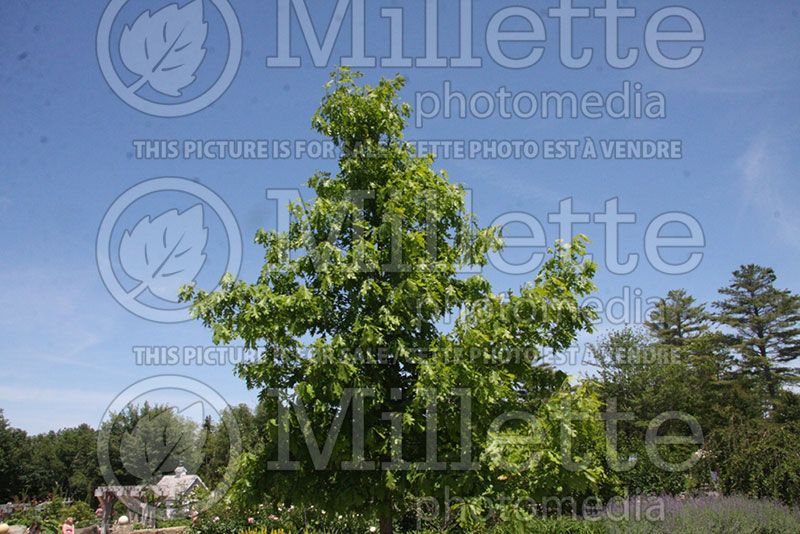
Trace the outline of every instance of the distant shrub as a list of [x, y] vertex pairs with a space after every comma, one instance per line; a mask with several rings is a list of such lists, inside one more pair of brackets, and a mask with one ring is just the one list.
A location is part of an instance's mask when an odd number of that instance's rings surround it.
[[196, 534], [230, 534], [246, 530], [248, 526], [246, 519], [238, 514], [224, 514], [219, 516], [202, 517], [198, 524], [192, 528], [192, 532]]
[[[631, 495], [660, 495], [665, 494], [676, 495], [693, 491], [708, 480], [708, 467], [705, 461], [699, 461], [686, 471], [669, 471], [654, 464], [647, 452], [643, 435], [629, 440], [624, 449], [628, 455], [636, 457], [636, 462], [631, 470], [621, 471], [616, 473], [622, 487]], [[691, 458], [698, 450], [698, 445], [657, 445], [659, 456], [666, 462], [679, 464]]]
[[172, 519], [163, 519], [157, 521], [158, 528], [167, 528], [185, 526], [191, 526], [191, 520], [186, 518], [174, 518]]
[[740, 494], [777, 500], [794, 505], [800, 504], [800, 449], [797, 445], [800, 441], [800, 423], [777, 424], [769, 421], [747, 421], [746, 423], [729, 427], [715, 433], [712, 437], [710, 445], [713, 455], [713, 462], [718, 473], [720, 489], [727, 494]]
[[800, 531], [800, 515], [797, 510], [773, 501], [749, 498], [742, 496], [715, 497], [711, 496], [684, 499], [669, 497], [661, 497], [664, 509], [664, 521], [639, 521], [610, 525], [609, 532], [624, 534], [671, 534], [675, 533], [698, 534], [796, 534]]
[[800, 530], [800, 515], [794, 510], [784, 505], [765, 500], [756, 500], [743, 497], [724, 497], [713, 499], [692, 499], [676, 512], [668, 515], [663, 525], [664, 532], [693, 532], [713, 534], [735, 533], [740, 534], [797, 534]]
[[[609, 528], [605, 522], [597, 522], [571, 518], [557, 518], [553, 519], [538, 519], [534, 520], [525, 526], [523, 531], [529, 534], [605, 534], [609, 532]], [[502, 525], [497, 528], [498, 533], [507, 531]]]

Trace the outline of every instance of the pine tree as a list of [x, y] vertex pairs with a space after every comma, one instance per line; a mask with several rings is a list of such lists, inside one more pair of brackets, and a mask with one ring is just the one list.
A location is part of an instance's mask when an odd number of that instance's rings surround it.
[[708, 331], [708, 317], [703, 304], [695, 305], [695, 298], [682, 289], [669, 291], [667, 297], [660, 300], [650, 315], [650, 320], [646, 322], [646, 326], [651, 334], [660, 343], [671, 346], [683, 346], [689, 339], [703, 334]]
[[718, 291], [724, 298], [714, 304], [718, 311], [717, 321], [733, 329], [734, 333], [731, 339], [731, 346], [738, 350], [742, 358], [741, 367], [742, 372], [759, 380], [765, 387], [770, 400], [774, 400], [782, 386], [798, 377], [797, 368], [788, 365], [800, 356], [800, 296], [788, 291], [775, 288], [776, 275], [771, 268], [751, 264], [742, 266], [735, 271], [730, 285]]

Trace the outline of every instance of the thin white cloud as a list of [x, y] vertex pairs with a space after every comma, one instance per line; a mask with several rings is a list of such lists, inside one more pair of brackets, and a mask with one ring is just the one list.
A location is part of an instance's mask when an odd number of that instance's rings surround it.
[[787, 194], [789, 188], [780, 143], [763, 134], [752, 142], [736, 163], [741, 177], [741, 185], [745, 203], [759, 212], [763, 221], [772, 227], [774, 236], [796, 248], [800, 247], [800, 220], [794, 207], [789, 204], [792, 195]]
[[46, 269], [26, 267], [0, 270], [0, 276], [7, 283], [0, 295], [0, 328], [9, 332], [0, 343], [0, 352], [5, 354], [4, 358], [25, 366], [38, 362], [85, 368], [98, 368], [96, 364], [84, 359], [86, 352], [102, 343], [110, 327], [108, 319], [101, 316], [88, 302], [90, 291], [85, 282], [87, 278], [86, 274], [56, 268]]

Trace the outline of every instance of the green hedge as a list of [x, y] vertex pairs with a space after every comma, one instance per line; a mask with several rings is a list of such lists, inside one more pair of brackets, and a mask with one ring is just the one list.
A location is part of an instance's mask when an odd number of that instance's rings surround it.
[[795, 505], [800, 505], [800, 422], [778, 424], [768, 421], [749, 421], [745, 423], [729, 427], [712, 435], [710, 446], [712, 450], [714, 467], [718, 473], [720, 490], [727, 494], [739, 494], [776, 500]]

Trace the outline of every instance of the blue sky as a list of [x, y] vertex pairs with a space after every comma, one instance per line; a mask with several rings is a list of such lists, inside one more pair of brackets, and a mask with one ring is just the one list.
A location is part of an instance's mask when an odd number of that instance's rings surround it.
[[[121, 306], [104, 287], [95, 258], [98, 230], [108, 208], [127, 189], [152, 177], [175, 176], [194, 180], [215, 192], [231, 208], [243, 236], [241, 276], [252, 281], [263, 254], [251, 241], [257, 229], [276, 226], [276, 204], [266, 199], [267, 188], [299, 188], [316, 169], [334, 170], [335, 161], [300, 158], [281, 160], [136, 159], [132, 141], [147, 139], [316, 139], [309, 123], [330, 69], [350, 52], [350, 10], [326, 67], [313, 67], [295, 16], [292, 20], [292, 52], [302, 58], [302, 68], [268, 68], [266, 58], [276, 54], [276, 0], [231, 2], [242, 32], [242, 58], [232, 83], [216, 102], [192, 115], [174, 118], [151, 116], [127, 105], [111, 90], [98, 64], [95, 40], [106, 3], [6, 0], [0, 6], [4, 29], [0, 36], [0, 361], [0, 406], [13, 424], [34, 433], [87, 422], [94, 426], [116, 394], [138, 379], [169, 372], [189, 375], [214, 387], [232, 404], [254, 399], [228, 366], [137, 367], [132, 346], [201, 346], [210, 343], [210, 334], [198, 323], [163, 324], [142, 319]], [[666, 95], [666, 119], [576, 119], [441, 117], [426, 120], [422, 129], [410, 128], [409, 137], [425, 139], [680, 139], [684, 157], [676, 160], [635, 160], [451, 159], [436, 164], [473, 191], [474, 209], [484, 225], [506, 212], [525, 211], [543, 223], [548, 244], [557, 238], [557, 227], [546, 220], [564, 198], [572, 197], [576, 212], [600, 213], [609, 199], [618, 198], [620, 211], [637, 213], [637, 223], [622, 226], [620, 251], [642, 256], [631, 274], [615, 275], [602, 265], [597, 278], [600, 298], [607, 300], [639, 288], [646, 299], [683, 286], [702, 300], [711, 300], [738, 264], [754, 262], [775, 267], [781, 286], [800, 291], [800, 217], [795, 208], [800, 196], [796, 139], [800, 138], [800, 17], [797, 2], [684, 2], [702, 21], [705, 31], [702, 58], [690, 68], [670, 71], [651, 62], [641, 44], [648, 17], [672, 2], [636, 1], [637, 15], [623, 24], [621, 45], [641, 48], [638, 64], [626, 70], [611, 69], [603, 59], [603, 24], [596, 18], [576, 22], [575, 46], [593, 47], [595, 57], [585, 69], [570, 70], [558, 62], [558, 25], [544, 10], [558, 3], [550, 2], [474, 2], [474, 53], [484, 61], [480, 68], [366, 68], [367, 81], [400, 71], [409, 80], [403, 96], [412, 102], [419, 91], [441, 92], [446, 80], [464, 94], [498, 91], [618, 91], [626, 79]], [[491, 61], [483, 32], [493, 13], [510, 5], [526, 5], [542, 15], [548, 34], [541, 62], [524, 69], [507, 69]], [[664, 212], [686, 212], [701, 224], [705, 238], [702, 263], [691, 272], [677, 276], [660, 273], [646, 261], [643, 240], [648, 223]], [[407, 7], [403, 42], [408, 56], [423, 56], [425, 23], [421, 3], [386, 2], [366, 2], [366, 53], [379, 56], [388, 55], [388, 23], [376, 10], [381, 7]], [[223, 67], [226, 46], [219, 12], [206, 0], [207, 41], [202, 69], [196, 72], [201, 93], [207, 70]], [[458, 2], [441, 0], [439, 19], [441, 55], [458, 55]], [[148, 8], [155, 12], [171, 2], [130, 1], [121, 12], [111, 40]], [[212, 232], [221, 228], [210, 219], [205, 268], [219, 268], [231, 247]], [[490, 268], [486, 273], [498, 290], [520, 286], [534, 275], [507, 275]], [[312, 21], [320, 31], [329, 23], [334, 2], [309, 2]], [[593, 239], [592, 251], [602, 258], [604, 226], [594, 223], [575, 227]], [[116, 233], [132, 228], [141, 217], [131, 213]], [[171, 206], [169, 197], [152, 203], [158, 214]], [[576, 7], [599, 7], [600, 0], [575, 0]], [[524, 45], [512, 44], [507, 54], [524, 53]], [[569, 372], [585, 372], [584, 366], [571, 366]], [[606, 321], [599, 330], [615, 326]]]

